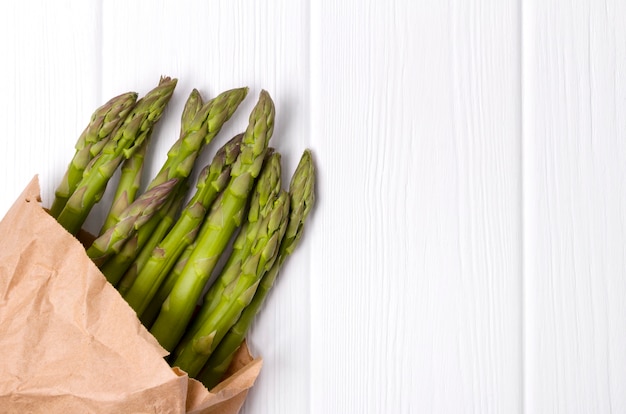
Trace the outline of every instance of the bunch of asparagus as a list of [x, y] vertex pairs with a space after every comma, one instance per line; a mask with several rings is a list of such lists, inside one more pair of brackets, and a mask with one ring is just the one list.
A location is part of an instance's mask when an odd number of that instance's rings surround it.
[[[248, 88], [228, 90], [205, 103], [196, 89], [190, 93], [182, 113], [179, 138], [172, 146], [161, 169], [140, 193], [145, 154], [155, 127], [174, 92], [177, 80], [165, 77], [139, 101], [137, 93], [129, 92], [113, 98], [96, 110], [76, 144], [75, 153], [57, 190], [49, 212], [69, 232], [77, 235], [94, 206], [99, 202], [116, 172], [120, 171], [110, 208], [98, 235], [86, 248], [87, 254], [116, 288], [163, 347], [171, 352], [168, 361], [212, 388], [221, 380], [275, 281], [281, 267], [300, 241], [306, 219], [314, 203], [315, 172], [310, 150], [305, 150], [286, 190], [281, 185], [281, 155], [268, 145], [273, 133], [275, 110], [273, 101], [266, 91], [261, 92], [244, 132], [225, 142], [199, 174], [194, 191], [186, 203], [192, 174], [199, 156], [234, 113], [247, 94]], [[217, 269], [222, 257], [225, 264]]]

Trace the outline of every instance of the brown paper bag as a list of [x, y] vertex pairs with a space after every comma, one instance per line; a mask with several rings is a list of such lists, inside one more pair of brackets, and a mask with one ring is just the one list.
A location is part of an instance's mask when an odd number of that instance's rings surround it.
[[0, 223], [0, 376], [0, 412], [9, 413], [238, 413], [261, 368], [261, 358], [253, 359], [243, 345], [231, 367], [232, 375], [210, 392], [203, 385], [177, 369], [171, 369], [163, 358], [167, 353], [141, 324], [133, 311], [87, 256], [81, 243], [65, 230], [40, 206], [39, 180], [35, 177]]

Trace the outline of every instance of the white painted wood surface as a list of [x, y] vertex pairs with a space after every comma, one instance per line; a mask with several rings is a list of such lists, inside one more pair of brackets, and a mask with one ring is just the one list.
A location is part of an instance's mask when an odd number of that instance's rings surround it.
[[321, 165], [320, 204], [311, 236], [312, 413], [402, 413], [406, 412], [483, 413], [521, 413], [521, 240], [518, 17], [515, 2], [497, 0], [480, 5], [476, 2], [368, 2], [357, 8], [352, 2], [323, 1], [312, 10], [312, 143], [317, 146]]
[[626, 226], [626, 162], [626, 86], [624, 75], [626, 64], [625, 28], [626, 4], [618, 1], [595, 2], [531, 1], [524, 5], [524, 185], [525, 351], [525, 402], [528, 413], [626, 413], [626, 304]]
[[[626, 413], [626, 279], [625, 275], [626, 137], [625, 28], [626, 6], [617, 1], [591, 2], [491, 0], [324, 2], [276, 0], [252, 1], [60, 1], [26, 0], [6, 4], [0, 16], [0, 78], [0, 168], [3, 174], [1, 216], [35, 173], [40, 175], [45, 205], [64, 171], [76, 139], [94, 109], [111, 96], [131, 89], [145, 94], [163, 74], [179, 78], [178, 88], [152, 145], [147, 176], [156, 171], [177, 134], [179, 115], [186, 96], [194, 86], [208, 98], [230, 87], [250, 86], [250, 95], [219, 137], [221, 141], [243, 129], [259, 90], [268, 89], [276, 101], [278, 122], [272, 143], [283, 155], [286, 181], [304, 148], [312, 148], [318, 168], [318, 202], [302, 245], [288, 263], [250, 335], [251, 349], [264, 357], [264, 368], [244, 407], [244, 413]], [[88, 224], [93, 226], [105, 211], [97, 207]]]

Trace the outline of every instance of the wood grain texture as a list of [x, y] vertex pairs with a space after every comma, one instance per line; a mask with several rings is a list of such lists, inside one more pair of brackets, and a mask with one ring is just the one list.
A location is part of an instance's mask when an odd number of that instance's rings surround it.
[[311, 58], [312, 134], [322, 166], [320, 173], [320, 199], [311, 236], [311, 359], [312, 413], [521, 413], [521, 210], [519, 14], [516, 1], [452, 2], [367, 1], [363, 3], [324, 1], [312, 4]]
[[626, 51], [624, 22], [626, 5], [620, 1], [588, 2], [555, 1], [551, 2], [531, 1], [524, 5], [524, 104], [525, 288], [525, 406], [528, 413], [626, 413], [626, 311], [625, 244], [626, 168], [625, 79]]

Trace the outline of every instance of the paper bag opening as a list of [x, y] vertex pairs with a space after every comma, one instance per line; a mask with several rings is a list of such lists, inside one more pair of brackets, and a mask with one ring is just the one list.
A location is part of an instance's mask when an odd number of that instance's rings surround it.
[[70, 412], [93, 413], [238, 413], [245, 400], [247, 393], [259, 374], [262, 363], [261, 358], [252, 358], [244, 343], [233, 363], [241, 367], [212, 393], [182, 371], [170, 368], [164, 358], [167, 353], [141, 323], [134, 312], [88, 257], [80, 241], [60, 226], [40, 205], [40, 188], [36, 175], [0, 223], [0, 343], [4, 354], [0, 362], [0, 407], [8, 413], [65, 413]]

